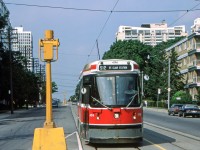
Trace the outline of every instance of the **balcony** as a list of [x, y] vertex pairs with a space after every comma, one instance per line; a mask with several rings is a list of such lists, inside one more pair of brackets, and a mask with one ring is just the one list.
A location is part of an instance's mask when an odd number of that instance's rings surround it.
[[193, 64], [189, 66], [188, 69], [189, 71], [193, 71], [199, 69], [200, 69], [200, 60], [195, 60], [191, 63]]
[[200, 76], [195, 76], [197, 77], [193, 77], [193, 83], [200, 83]]
[[190, 51], [189, 50], [188, 55], [190, 55], [194, 54], [198, 52], [200, 52], [200, 43], [196, 43], [194, 44], [189, 47]]
[[193, 87], [200, 86], [200, 76], [195, 76], [197, 77], [193, 77], [193, 78], [188, 80], [188, 83], [186, 87], [191, 87], [189, 88]]

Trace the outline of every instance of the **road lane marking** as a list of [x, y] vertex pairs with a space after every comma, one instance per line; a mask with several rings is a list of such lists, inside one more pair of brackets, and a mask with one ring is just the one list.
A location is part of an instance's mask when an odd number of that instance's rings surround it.
[[157, 144], [154, 143], [144, 138], [143, 139], [153, 145], [161, 150], [166, 150], [166, 149]]
[[70, 134], [65, 137], [66, 139], [76, 133], [78, 131], [76, 131]]
[[65, 137], [66, 139], [71, 136], [75, 134], [76, 134], [77, 142], [78, 142], [78, 146], [79, 150], [83, 150], [82, 146], [79, 135], [77, 131], [74, 132], [70, 134]]
[[78, 143], [79, 150], [83, 150], [82, 146], [78, 132], [76, 132], [77, 139]]

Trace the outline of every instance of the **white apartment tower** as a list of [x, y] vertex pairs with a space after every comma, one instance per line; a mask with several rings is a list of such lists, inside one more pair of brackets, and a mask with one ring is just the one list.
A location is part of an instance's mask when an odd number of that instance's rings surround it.
[[194, 23], [191, 27], [191, 31], [192, 33], [196, 32], [200, 32], [200, 18], [196, 18], [194, 21]]
[[22, 55], [23, 56], [26, 58], [25, 67], [30, 71], [32, 71], [32, 67], [33, 53], [33, 40], [31, 31], [24, 31], [23, 27], [15, 27], [16, 31], [15, 31], [18, 37], [18, 42], [13, 44], [13, 51], [19, 51]]
[[187, 36], [187, 34], [185, 30], [185, 26], [184, 25], [180, 26], [169, 27], [166, 25], [168, 24], [163, 21], [162, 23], [150, 24], [142, 24], [141, 27], [125, 26], [120, 26], [116, 35], [116, 39], [117, 41], [120, 40], [138, 40], [143, 43], [149, 45], [154, 46], [164, 41], [166, 42], [166, 41], [171, 39], [175, 39], [176, 37]]

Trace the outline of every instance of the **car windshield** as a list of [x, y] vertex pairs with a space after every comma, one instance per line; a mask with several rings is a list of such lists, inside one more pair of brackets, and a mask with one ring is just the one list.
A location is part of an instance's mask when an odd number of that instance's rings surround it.
[[97, 91], [95, 91], [99, 93], [94, 95], [99, 95], [95, 97], [93, 97], [94, 102], [95, 101], [92, 105], [100, 105], [105, 107], [106, 106], [119, 106], [119, 105], [127, 107], [136, 106], [140, 106], [141, 103], [139, 95], [139, 79], [138, 75], [134, 74], [131, 74], [127, 75], [114, 75], [98, 76], [97, 75], [96, 80]]
[[185, 105], [185, 108], [198, 108], [198, 106], [196, 105]]

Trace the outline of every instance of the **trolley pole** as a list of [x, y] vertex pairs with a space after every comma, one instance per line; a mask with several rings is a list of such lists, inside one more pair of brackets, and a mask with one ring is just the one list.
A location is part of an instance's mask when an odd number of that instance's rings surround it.
[[[36, 128], [34, 133], [34, 137], [32, 150], [66, 150], [67, 147], [64, 135], [64, 130], [62, 127], [58, 128], [56, 128], [56, 126], [53, 120], [52, 113], [52, 89], [51, 70], [51, 62], [56, 61], [58, 58], [58, 49], [59, 43], [58, 39], [53, 39], [53, 32], [52, 30], [48, 30], [46, 31], [45, 32], [45, 39], [39, 41], [40, 50], [39, 54], [40, 58], [41, 61], [46, 62], [46, 120], [44, 124], [44, 128]], [[55, 59], [54, 56], [54, 50], [55, 52]], [[42, 59], [42, 55], [43, 53], [43, 57]]]

